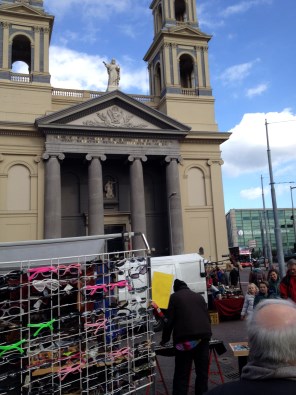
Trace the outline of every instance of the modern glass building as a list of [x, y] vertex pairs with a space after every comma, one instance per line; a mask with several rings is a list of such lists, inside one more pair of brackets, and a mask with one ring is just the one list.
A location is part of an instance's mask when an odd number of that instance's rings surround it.
[[[255, 245], [254, 252], [266, 256], [264, 249], [266, 243], [265, 238], [265, 234], [270, 242], [271, 249], [276, 251], [276, 243], [274, 229], [274, 224], [273, 209], [266, 209], [266, 228], [265, 226], [264, 209], [231, 209], [226, 215], [227, 230], [229, 247], [244, 247], [252, 245]], [[294, 245], [296, 237], [294, 230], [293, 223], [292, 209], [278, 209], [278, 216], [281, 229], [283, 248], [284, 253], [294, 249]]]

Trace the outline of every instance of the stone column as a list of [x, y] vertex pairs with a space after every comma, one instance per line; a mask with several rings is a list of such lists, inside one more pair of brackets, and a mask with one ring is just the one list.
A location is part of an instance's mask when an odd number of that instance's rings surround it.
[[205, 74], [205, 85], [206, 87], [210, 87], [210, 79], [209, 70], [208, 53], [208, 47], [204, 47], [203, 54], [203, 58]]
[[172, 76], [173, 81], [173, 85], [180, 85], [179, 72], [179, 62], [177, 54], [177, 44], [173, 43], [172, 45], [171, 43], [172, 51], [172, 55], [173, 73], [173, 78]]
[[170, 251], [171, 255], [184, 254], [184, 249], [183, 224], [182, 213], [181, 196], [180, 192], [179, 175], [178, 164], [182, 159], [179, 157], [173, 157], [168, 156], [164, 159], [168, 163], [166, 169], [167, 200], [168, 210], [169, 225], [170, 245]]
[[61, 238], [61, 182], [60, 161], [65, 158], [64, 154], [50, 154], [46, 153], [42, 155], [45, 162], [45, 191], [44, 214], [44, 239]]
[[44, 65], [43, 72], [48, 73], [49, 73], [49, 42], [50, 30], [49, 28], [45, 28], [43, 29], [44, 33]]
[[88, 235], [104, 235], [104, 212], [103, 189], [103, 182], [101, 161], [106, 161], [106, 155], [93, 155], [89, 154], [85, 156], [87, 160], [90, 161], [88, 169]]
[[201, 52], [202, 48], [200, 46], [196, 46], [195, 48], [196, 52], [197, 66], [197, 73], [198, 77], [197, 82], [197, 87], [204, 87], [205, 85], [205, 79], [203, 75], [202, 61], [202, 57]]
[[32, 53], [31, 70], [29, 71], [34, 72], [39, 72], [40, 70], [40, 36], [41, 28], [36, 26], [35, 28], [34, 26], [34, 44]]
[[2, 65], [1, 67], [5, 69], [9, 69], [9, 49], [11, 49], [11, 44], [9, 44], [9, 31], [10, 25], [9, 23], [5, 21], [6, 22], [2, 22], [3, 34], [3, 40], [2, 55], [3, 53]]
[[[142, 163], [147, 161], [147, 156], [141, 156], [135, 157], [133, 156], [129, 156], [128, 159], [131, 163], [130, 168], [130, 182], [131, 216], [131, 228], [132, 232], [139, 232], [146, 234], [146, 215], [145, 204], [144, 181]], [[145, 248], [145, 246], [140, 235], [133, 238], [133, 249], [141, 249]]]

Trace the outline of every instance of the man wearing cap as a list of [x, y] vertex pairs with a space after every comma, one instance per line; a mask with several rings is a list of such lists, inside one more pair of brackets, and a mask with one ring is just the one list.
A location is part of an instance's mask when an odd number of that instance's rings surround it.
[[194, 361], [196, 374], [195, 387], [195, 395], [201, 395], [207, 391], [208, 385], [208, 375], [209, 341], [212, 334], [210, 320], [206, 303], [202, 296], [190, 290], [185, 282], [177, 279], [174, 282], [174, 292], [170, 297], [167, 313], [167, 322], [164, 327], [162, 335], [161, 345], [164, 346], [170, 339], [173, 331], [173, 341], [175, 349], [175, 368], [173, 382], [173, 395], [187, 395], [192, 362]]

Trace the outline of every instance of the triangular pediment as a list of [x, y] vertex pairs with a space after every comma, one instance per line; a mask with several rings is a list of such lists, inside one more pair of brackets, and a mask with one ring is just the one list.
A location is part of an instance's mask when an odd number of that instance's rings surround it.
[[90, 132], [95, 133], [117, 133], [122, 135], [122, 133], [136, 134], [140, 133], [157, 134], [170, 134], [184, 136], [190, 131], [189, 127], [142, 103], [130, 96], [117, 90], [112, 92], [108, 92], [88, 101], [51, 114], [36, 120], [37, 127], [45, 133], [50, 133], [54, 131], [69, 133], [69, 129], [73, 133], [85, 134]]
[[47, 15], [46, 13], [41, 10], [37, 10], [37, 9], [25, 4], [16, 4], [12, 5], [0, 5], [0, 9], [1, 11], [5, 11], [11, 13], [16, 13], [24, 15], [33, 16], [43, 16]]
[[211, 39], [211, 35], [206, 34], [195, 28], [191, 27], [188, 25], [180, 25], [182, 26], [178, 26], [170, 27], [168, 32], [171, 34], [176, 34], [184, 36], [193, 36], [197, 38], [203, 39], [207, 39], [207, 40]]

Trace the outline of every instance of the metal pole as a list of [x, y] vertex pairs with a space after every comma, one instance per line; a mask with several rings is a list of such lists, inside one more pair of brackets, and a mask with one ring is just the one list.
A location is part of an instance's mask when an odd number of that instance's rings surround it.
[[274, 184], [272, 165], [270, 147], [269, 145], [268, 126], [267, 120], [265, 120], [266, 135], [267, 147], [267, 152], [269, 171], [270, 180], [271, 194], [273, 210], [274, 222], [275, 227], [274, 228], [276, 243], [277, 253], [277, 257], [279, 268], [280, 276], [283, 277], [285, 276], [285, 266], [283, 250], [282, 241], [281, 231], [280, 229], [278, 215], [276, 197], [275, 191]]
[[294, 242], [295, 240], [294, 247], [294, 252], [296, 252], [295, 250], [296, 240], [296, 225], [295, 216], [293, 200], [293, 195], [292, 190], [295, 189], [296, 189], [296, 187], [294, 187], [290, 186], [291, 197], [292, 207], [293, 224], [294, 234]]
[[270, 268], [273, 262], [271, 246], [270, 244], [269, 229], [267, 223], [267, 215], [265, 203], [264, 189], [263, 186], [263, 177], [261, 174], [261, 184], [262, 192], [263, 210], [263, 215], [265, 232], [265, 236], [266, 248], [265, 253], [267, 253], [267, 255], [269, 262], [269, 268]]

